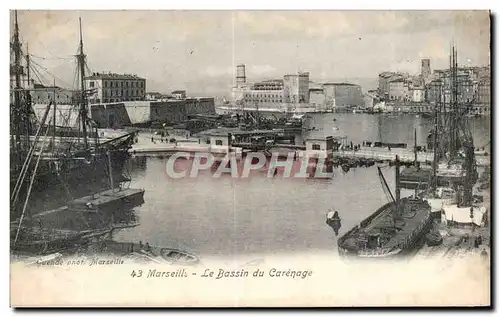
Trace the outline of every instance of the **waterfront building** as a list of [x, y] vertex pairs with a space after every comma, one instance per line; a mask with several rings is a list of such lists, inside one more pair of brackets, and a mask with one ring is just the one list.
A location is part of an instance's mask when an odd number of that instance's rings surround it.
[[186, 97], [186, 91], [184, 90], [176, 90], [171, 92], [171, 96], [176, 99], [185, 99]]
[[413, 87], [410, 91], [411, 101], [414, 102], [424, 102], [425, 100], [425, 91], [423, 87]]
[[311, 105], [315, 107], [316, 110], [322, 111], [326, 110], [325, 105], [325, 95], [324, 88], [310, 88], [309, 91], [309, 101]]
[[478, 91], [477, 100], [479, 104], [486, 105], [491, 105], [491, 85], [490, 78], [488, 77], [481, 80], [478, 85]]
[[161, 93], [155, 92], [147, 92], [145, 95], [145, 100], [150, 100], [148, 101], [154, 100], [158, 100], [163, 99], [163, 95]]
[[326, 109], [337, 109], [354, 108], [362, 106], [365, 104], [364, 101], [361, 88], [359, 85], [348, 83], [324, 83], [325, 105]]
[[157, 101], [129, 101], [116, 103], [98, 104], [91, 105], [90, 110], [91, 118], [97, 123], [100, 128], [118, 128], [138, 124], [151, 122], [176, 123], [185, 122], [190, 115], [199, 114], [215, 114], [215, 105], [214, 98], [205, 98], [172, 99]]
[[34, 87], [30, 89], [31, 101], [36, 104], [47, 104], [52, 101], [55, 101], [56, 104], [70, 104], [75, 105], [78, 101], [78, 92], [74, 90], [65, 89], [57, 86], [46, 86], [39, 84], [34, 84]]
[[301, 103], [309, 103], [309, 72], [300, 72], [297, 74], [289, 75], [285, 75], [283, 81], [283, 99], [285, 103], [290, 103], [294, 104]]
[[364, 105], [364, 101], [360, 86], [349, 83], [315, 83], [309, 80], [310, 74], [307, 72], [300, 72], [296, 74], [290, 74], [284, 75], [283, 79], [271, 79], [258, 82], [252, 84], [248, 83], [244, 64], [238, 64], [236, 72], [236, 84], [232, 90], [233, 107], [221, 106], [233, 110], [283, 112], [298, 112], [302, 113], [354, 107], [359, 107]]
[[320, 154], [331, 154], [334, 148], [334, 138], [331, 136], [327, 136], [325, 137], [311, 137], [306, 139], [305, 141], [306, 149], [309, 153]]
[[271, 79], [251, 84], [247, 82], [246, 73], [244, 64], [237, 65], [236, 80], [236, 85], [232, 89], [232, 94], [233, 104], [236, 109], [285, 112], [302, 112], [315, 111], [314, 106], [310, 105], [309, 76], [309, 72], [300, 72], [297, 74], [290, 74], [284, 75], [282, 79]]
[[389, 100], [396, 101], [409, 101], [410, 99], [408, 82], [406, 81], [402, 78], [397, 78], [399, 79], [391, 80], [389, 83]]
[[86, 88], [91, 92], [88, 99], [90, 104], [108, 103], [112, 102], [135, 101], [145, 100], [146, 88], [146, 79], [136, 76], [138, 75], [107, 73], [93, 73], [92, 75], [85, 78]]
[[408, 74], [395, 72], [383, 72], [379, 74], [378, 86], [378, 90], [379, 96], [382, 100], [389, 100], [390, 98], [390, 82], [400, 80], [404, 80], [408, 78], [409, 76]]

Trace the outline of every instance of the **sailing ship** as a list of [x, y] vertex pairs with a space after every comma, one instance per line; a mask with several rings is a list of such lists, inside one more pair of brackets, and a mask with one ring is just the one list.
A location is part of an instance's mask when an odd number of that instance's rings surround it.
[[377, 167], [380, 179], [385, 192], [390, 197], [390, 201], [379, 208], [372, 214], [342, 236], [338, 239], [338, 249], [341, 256], [364, 258], [384, 258], [405, 255], [413, 251], [421, 244], [424, 239], [426, 234], [432, 226], [431, 207], [426, 201], [416, 196], [400, 198], [400, 165], [399, 158], [396, 156], [395, 165], [396, 182], [395, 197], [388, 186], [380, 167]]
[[[85, 85], [86, 54], [84, 54], [81, 22], [80, 18], [80, 40], [77, 58], [80, 86], [77, 109], [79, 127], [75, 133], [78, 139], [63, 137], [68, 131], [60, 131], [56, 125], [56, 97], [47, 105], [42, 117], [38, 119], [34, 114], [30, 91], [31, 87], [29, 54], [23, 55], [21, 48], [17, 11], [14, 11], [14, 33], [11, 46], [14, 59], [11, 65], [12, 84], [11, 121], [11, 219], [11, 249], [17, 252], [31, 252], [43, 254], [62, 250], [106, 236], [115, 230], [132, 225], [116, 226], [110, 225], [109, 216], [113, 218], [114, 214], [104, 215], [110, 208], [126, 214], [132, 208], [143, 203], [144, 189], [122, 189], [123, 182], [131, 180], [124, 175], [126, 161], [130, 157], [129, 150], [134, 139], [134, 132], [105, 142], [100, 143], [96, 124], [88, 116], [87, 91]], [[76, 222], [81, 228], [66, 228], [70, 222]], [[47, 120], [52, 109], [53, 120]], [[27, 81], [20, 80], [23, 75], [27, 75]], [[26, 62], [26, 67], [21, 63], [22, 56]]]
[[[478, 178], [474, 147], [474, 142], [466, 114], [471, 111], [475, 98], [467, 102], [462, 102], [466, 99], [458, 93], [466, 89], [458, 89], [463, 83], [459, 82], [458, 77], [457, 51], [453, 45], [450, 56], [450, 68], [448, 74], [449, 87], [439, 87], [439, 99], [434, 112], [434, 126], [427, 138], [427, 147], [433, 150], [434, 155], [431, 169], [416, 167], [402, 171], [402, 177], [404, 181], [429, 184], [421, 193], [421, 197], [437, 197], [439, 192], [446, 188], [454, 192], [457, 196], [457, 205], [471, 206], [472, 200], [472, 189]], [[445, 99], [448, 94], [449, 100]]]
[[[80, 88], [76, 96], [77, 106], [72, 106], [78, 113], [78, 129], [73, 133], [77, 138], [64, 137], [68, 134], [67, 129], [56, 126], [56, 97], [47, 105], [42, 117], [38, 119], [34, 111], [31, 96], [34, 80], [30, 77], [30, 73], [36, 73], [33, 63], [30, 63], [30, 53], [22, 51], [17, 11], [14, 11], [14, 30], [11, 46], [11, 103], [11, 148], [10, 153], [11, 161], [10, 172], [11, 194], [11, 218], [16, 219], [24, 213], [35, 214], [47, 209], [56, 208], [64, 204], [66, 200], [110, 189], [109, 174], [111, 169], [117, 188], [121, 183], [131, 180], [125, 172], [125, 163], [130, 156], [129, 151], [134, 139], [133, 133], [100, 143], [96, 125], [88, 116], [87, 96], [91, 91], [85, 88], [86, 57], [84, 50], [80, 18], [80, 39], [77, 57]], [[108, 168], [108, 155], [113, 168]]]
[[[474, 144], [471, 132], [465, 114], [469, 112], [474, 100], [464, 103], [459, 102], [457, 72], [457, 51], [453, 45], [450, 57], [449, 83], [451, 92], [449, 102], [443, 102], [444, 92], [440, 92], [440, 101], [435, 108], [434, 119], [434, 128], [428, 139], [430, 143], [428, 147], [434, 149], [434, 155], [432, 169], [422, 169], [417, 162], [417, 145], [415, 132], [415, 159], [414, 166], [406, 168], [400, 174], [399, 167], [399, 161], [396, 157], [396, 199], [391, 195], [392, 201], [381, 207], [357, 226], [352, 229], [339, 239], [338, 243], [340, 255], [354, 255], [358, 257], [385, 257], [399, 255], [414, 250], [427, 239], [428, 244], [433, 245], [441, 243], [443, 239], [434, 231], [429, 233], [433, 226], [432, 209], [430, 203], [433, 199], [438, 198], [445, 202], [439, 193], [451, 192], [455, 195], [454, 204], [456, 209], [463, 213], [470, 212], [471, 222], [475, 217], [475, 210], [472, 199], [473, 187], [478, 178], [474, 152]], [[399, 199], [400, 188], [415, 189], [415, 196]], [[388, 191], [387, 186], [379, 167], [379, 174]], [[445, 210], [451, 204], [446, 204], [441, 207]]]

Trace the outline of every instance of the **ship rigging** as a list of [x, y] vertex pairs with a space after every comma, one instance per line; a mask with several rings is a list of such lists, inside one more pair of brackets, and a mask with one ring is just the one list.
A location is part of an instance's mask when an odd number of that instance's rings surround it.
[[[90, 195], [120, 186], [130, 178], [124, 175], [126, 160], [130, 157], [129, 150], [134, 139], [134, 133], [130, 133], [103, 143], [99, 143], [97, 125], [88, 117], [87, 95], [90, 91], [85, 88], [85, 71], [89, 69], [84, 52], [81, 18], [79, 22], [79, 47], [77, 56], [77, 69], [80, 89], [76, 95], [78, 118], [77, 130], [60, 129], [56, 125], [58, 112], [62, 114], [61, 106], [56, 105], [56, 93], [59, 88], [54, 85], [46, 90], [53, 90], [53, 98], [44, 108], [43, 114], [39, 120], [35, 114], [31, 95], [35, 88], [35, 80], [30, 76], [35, 75], [40, 82], [41, 73], [35, 66], [42, 67], [32, 60], [30, 52], [23, 55], [17, 11], [14, 11], [14, 30], [11, 45], [11, 123], [11, 216], [16, 229], [13, 237], [14, 245], [18, 241], [24, 219], [49, 209], [59, 208], [75, 198]], [[96, 138], [93, 146], [88, 142], [89, 130]], [[71, 117], [60, 116], [67, 125]], [[71, 104], [69, 108], [71, 114], [75, 104]]]

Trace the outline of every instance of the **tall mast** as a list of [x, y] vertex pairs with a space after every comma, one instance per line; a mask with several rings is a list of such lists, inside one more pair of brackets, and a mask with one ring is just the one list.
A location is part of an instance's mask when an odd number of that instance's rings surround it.
[[27, 75], [27, 88], [30, 88], [31, 81], [30, 76], [30, 59], [28, 43], [26, 43], [26, 63], [27, 63], [26, 67]]
[[31, 86], [30, 67], [30, 57], [28, 48], [28, 44], [26, 44], [26, 67], [27, 83], [25, 87], [26, 89], [26, 95], [25, 93], [26, 99], [24, 113], [26, 141], [27, 147], [25, 148], [29, 149], [30, 147], [30, 140], [29, 136], [31, 135], [31, 124], [30, 120], [31, 106], [31, 94], [30, 90]]
[[417, 130], [415, 127], [414, 132], [414, 164], [416, 167], [418, 162], [417, 151]]
[[401, 194], [400, 183], [400, 163], [399, 156], [396, 155], [395, 164], [395, 177], [396, 187], [395, 191], [396, 199], [395, 197], [396, 205], [396, 210], [398, 215], [399, 215], [400, 209], [400, 198]]
[[21, 126], [21, 116], [20, 95], [21, 85], [20, 80], [21, 80], [20, 76], [22, 71], [20, 63], [21, 57], [21, 44], [19, 40], [19, 30], [17, 10], [14, 11], [15, 17], [14, 35], [12, 45], [14, 52], [14, 73], [15, 77], [14, 100], [14, 119], [15, 135], [14, 144], [17, 156], [18, 162], [19, 163], [21, 159], [21, 141], [20, 139], [22, 127]]
[[80, 114], [84, 144], [85, 149], [88, 149], [88, 144], [86, 132], [87, 114], [86, 94], [85, 87], [85, 57], [83, 49], [83, 42], [81, 22], [81, 18], [79, 18], [80, 43], [79, 48], [79, 53], [77, 56], [78, 62], [80, 69], [81, 93], [81, 97]]
[[53, 84], [54, 88], [53, 105], [53, 126], [52, 145], [52, 149], [55, 153], [56, 143], [55, 145], [56, 133], [56, 103], [57, 99], [56, 95], [56, 91], [55, 78]]
[[435, 191], [437, 187], [438, 183], [437, 178], [437, 172], [438, 148], [437, 144], [438, 126], [438, 115], [441, 105], [441, 93], [442, 95], [441, 87], [439, 87], [439, 99], [435, 106], [434, 113], [434, 124], [433, 145], [433, 154], [434, 152], [433, 159], [432, 169], [433, 171], [432, 186], [432, 190]]

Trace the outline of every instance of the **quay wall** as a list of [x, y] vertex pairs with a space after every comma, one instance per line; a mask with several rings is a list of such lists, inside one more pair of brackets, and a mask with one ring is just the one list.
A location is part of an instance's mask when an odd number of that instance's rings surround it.
[[[160, 121], [173, 123], [180, 122], [187, 120], [189, 115], [198, 114], [215, 114], [215, 105], [214, 98], [187, 98], [161, 101], [130, 101], [110, 103], [93, 104], [89, 106], [89, 117], [97, 124], [99, 128], [120, 128], [136, 124], [156, 121]], [[78, 119], [79, 107], [75, 105], [56, 105], [56, 125], [59, 127], [69, 127], [78, 128]], [[33, 108], [38, 119], [42, 118], [48, 104], [35, 104]], [[53, 114], [52, 109], [47, 120], [51, 120]]]

